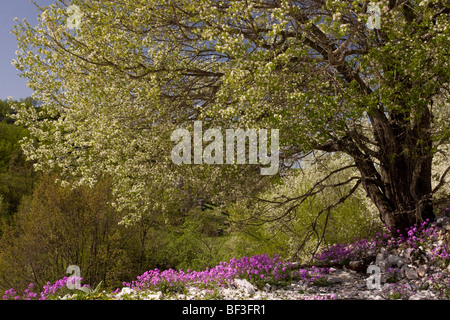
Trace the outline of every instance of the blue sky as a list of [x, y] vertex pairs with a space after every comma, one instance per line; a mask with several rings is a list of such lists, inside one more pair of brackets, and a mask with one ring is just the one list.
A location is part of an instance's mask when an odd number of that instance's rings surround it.
[[[17, 49], [17, 44], [15, 36], [10, 33], [14, 25], [19, 22], [13, 21], [14, 17], [19, 18], [20, 22], [24, 17], [34, 27], [37, 23], [37, 18], [38, 12], [34, 4], [29, 0], [0, 0], [0, 99], [5, 99], [10, 95], [16, 100], [30, 96], [33, 91], [26, 86], [27, 81], [19, 76], [17, 71], [10, 61], [15, 58], [15, 52]], [[34, 0], [39, 6], [47, 6], [57, 1], [54, 0]]]

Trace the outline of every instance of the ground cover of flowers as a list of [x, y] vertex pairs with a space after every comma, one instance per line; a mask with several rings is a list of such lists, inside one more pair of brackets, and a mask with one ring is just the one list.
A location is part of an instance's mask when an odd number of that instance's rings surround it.
[[[270, 299], [271, 296], [263, 293], [274, 289], [286, 287], [293, 283], [302, 284], [303, 288], [324, 287], [331, 285], [328, 277], [335, 267], [348, 265], [350, 261], [362, 260], [377, 254], [382, 250], [403, 250], [409, 248], [421, 248], [426, 254], [428, 260], [444, 271], [429, 278], [427, 289], [433, 289], [439, 299], [450, 299], [449, 251], [446, 244], [437, 242], [438, 228], [425, 222], [409, 228], [407, 236], [394, 237], [379, 233], [374, 238], [357, 240], [351, 243], [334, 245], [324, 248], [309, 262], [308, 266], [301, 266], [297, 263], [287, 261], [276, 255], [270, 256], [265, 254], [246, 257], [235, 258], [202, 271], [180, 270], [149, 270], [130, 283], [123, 283], [123, 287], [111, 292], [99, 291], [100, 285], [94, 291], [87, 285], [83, 285], [82, 289], [69, 289], [67, 285], [67, 276], [52, 283], [47, 283], [41, 290], [31, 283], [24, 292], [19, 293], [12, 289], [6, 291], [3, 296], [3, 300], [20, 300], [83, 299], [87, 300], [112, 299], [243, 299], [255, 296], [254, 287], [257, 292], [256, 299]], [[414, 294], [410, 286], [393, 281], [382, 293], [384, 299], [404, 299]], [[337, 294], [306, 295], [304, 299], [341, 299]], [[252, 287], [244, 295], [235, 288], [242, 288], [242, 284]]]

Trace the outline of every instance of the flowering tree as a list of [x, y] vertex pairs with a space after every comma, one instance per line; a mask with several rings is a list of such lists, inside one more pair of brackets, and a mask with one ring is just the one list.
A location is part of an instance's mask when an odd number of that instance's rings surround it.
[[[163, 203], [154, 201], [159, 194], [167, 194], [177, 168], [170, 162], [170, 132], [180, 127], [191, 128], [194, 120], [203, 120], [205, 126], [280, 129], [282, 166], [286, 166], [316, 151], [345, 153], [351, 163], [329, 174], [356, 169], [357, 174], [338, 184], [348, 183], [350, 193], [362, 186], [379, 211], [382, 219], [388, 226], [402, 229], [418, 220], [434, 217], [432, 197], [445, 182], [449, 167], [443, 168], [436, 187], [432, 188], [432, 156], [450, 142], [449, 118], [436, 116], [448, 107], [448, 85], [449, 11], [444, 1], [380, 0], [370, 4], [380, 21], [367, 27], [369, 2], [342, 0], [315, 1], [269, 0], [228, 1], [196, 0], [192, 1], [136, 0], [86, 1], [74, 0], [69, 3], [80, 8], [68, 13], [66, 0], [42, 9], [41, 22], [35, 29], [23, 22], [14, 29], [20, 49], [14, 63], [35, 92], [34, 98], [43, 103], [39, 108], [20, 108], [16, 118], [29, 127], [33, 138], [23, 142], [28, 157], [39, 160], [38, 169], [55, 169], [85, 182], [93, 181], [100, 171], [115, 175], [119, 203], [137, 211], [145, 208], [162, 209]], [[218, 181], [228, 169], [216, 167], [183, 166], [183, 175], [194, 170], [191, 181]], [[334, 186], [323, 179], [312, 187], [320, 190]], [[252, 166], [242, 167], [246, 178], [254, 177]], [[305, 196], [316, 194], [313, 188]]]

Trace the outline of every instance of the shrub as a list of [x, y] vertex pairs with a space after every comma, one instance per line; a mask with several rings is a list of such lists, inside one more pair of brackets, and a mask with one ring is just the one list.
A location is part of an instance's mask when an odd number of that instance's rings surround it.
[[23, 290], [31, 281], [39, 286], [50, 281], [61, 278], [65, 274], [67, 266], [73, 264], [80, 266], [84, 278], [90, 283], [97, 283], [103, 281], [110, 285], [116, 285], [133, 274], [127, 270], [133, 270], [129, 252], [133, 231], [117, 224], [120, 218], [108, 204], [111, 199], [108, 182], [104, 181], [92, 189], [81, 187], [73, 190], [59, 186], [54, 182], [55, 176], [44, 176], [36, 186], [33, 195], [29, 201], [24, 201], [19, 210], [14, 216], [11, 224], [3, 223], [2, 234], [0, 241], [0, 288], [7, 288], [14, 287]]

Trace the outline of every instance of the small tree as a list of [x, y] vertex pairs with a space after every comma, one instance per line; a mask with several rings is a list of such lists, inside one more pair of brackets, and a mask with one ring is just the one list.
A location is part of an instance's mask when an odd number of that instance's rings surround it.
[[67, 267], [73, 264], [80, 266], [85, 283], [94, 285], [102, 281], [105, 286], [119, 286], [123, 280], [119, 277], [130, 278], [138, 273], [131, 261], [132, 253], [130, 249], [136, 230], [128, 230], [118, 224], [120, 217], [108, 206], [111, 196], [109, 184], [106, 180], [99, 183], [92, 189], [82, 187], [72, 190], [55, 184], [55, 176], [43, 176], [37, 184], [32, 196], [26, 198], [9, 223], [2, 221], [0, 241], [0, 288], [6, 290], [12, 287], [16, 289], [25, 289], [31, 281], [40, 288], [48, 281], [52, 282], [65, 276]]

